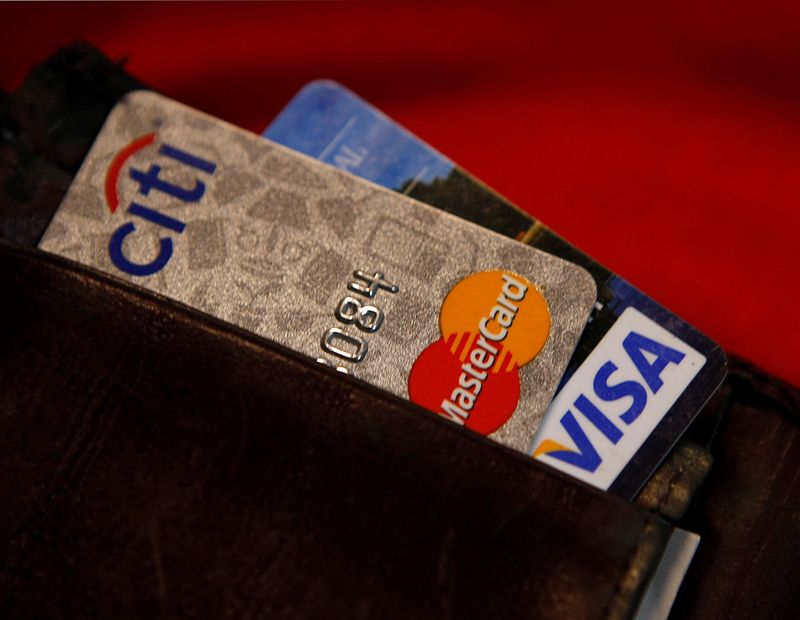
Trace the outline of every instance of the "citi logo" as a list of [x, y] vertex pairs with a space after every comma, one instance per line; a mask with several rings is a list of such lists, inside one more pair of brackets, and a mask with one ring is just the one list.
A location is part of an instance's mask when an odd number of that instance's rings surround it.
[[[157, 210], [143, 203], [160, 193], [168, 197], [177, 204], [198, 203], [205, 195], [207, 178], [214, 174], [217, 167], [215, 163], [167, 143], [158, 144], [156, 133], [149, 133], [132, 141], [116, 154], [107, 171], [104, 190], [106, 203], [111, 214], [115, 214], [120, 206], [119, 187], [123, 178], [135, 183], [137, 187], [135, 199], [130, 201], [125, 209], [126, 219], [111, 235], [108, 248], [110, 258], [113, 264], [122, 271], [135, 276], [150, 276], [164, 268], [173, 254], [173, 235], [184, 233], [186, 223], [165, 213], [163, 209]], [[153, 257], [143, 260], [133, 260], [126, 251], [126, 239], [138, 233], [141, 227], [156, 227], [160, 233], [158, 248]], [[163, 178], [163, 164], [170, 162], [170, 169], [174, 171], [176, 163], [182, 169], [181, 180]], [[132, 163], [134, 159], [151, 164], [145, 169], [139, 168]], [[151, 155], [147, 160], [142, 156], [146, 153]], [[193, 180], [187, 183], [187, 177]]]
[[600, 488], [607, 489], [653, 431], [704, 365], [707, 358], [634, 308], [628, 307], [554, 399], [534, 440], [533, 457]]

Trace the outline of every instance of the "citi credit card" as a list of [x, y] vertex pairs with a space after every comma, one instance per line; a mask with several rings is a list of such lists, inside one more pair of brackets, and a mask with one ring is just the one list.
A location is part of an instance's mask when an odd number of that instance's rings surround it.
[[599, 292], [589, 322], [568, 365], [556, 395], [528, 450], [534, 458], [595, 486], [630, 498], [635, 495], [722, 381], [727, 367], [725, 355], [716, 343], [557, 235], [341, 85], [330, 81], [314, 81], [302, 89], [264, 133], [265, 137], [369, 180], [581, 266], [591, 273]]
[[456, 423], [521, 451], [528, 449], [596, 300], [596, 285], [585, 268], [522, 244], [327, 165], [159, 95], [142, 91], [128, 94], [113, 109], [41, 241], [40, 248], [96, 268], [265, 337], [338, 370], [421, 405]]

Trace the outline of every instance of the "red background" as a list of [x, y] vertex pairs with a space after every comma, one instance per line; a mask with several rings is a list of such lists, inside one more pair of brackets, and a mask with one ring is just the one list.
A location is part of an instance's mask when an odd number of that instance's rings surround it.
[[619, 4], [564, 1], [516, 4], [383, 4], [353, 3], [1, 5], [0, 88], [15, 88], [31, 65], [79, 37], [91, 42], [113, 58], [129, 57], [128, 70], [162, 93], [257, 132], [261, 131], [301, 85], [325, 76], [342, 82], [611, 268], [733, 351], [800, 385], [800, 336], [794, 316], [798, 299], [798, 200], [800, 196], [800, 7], [733, 2]]

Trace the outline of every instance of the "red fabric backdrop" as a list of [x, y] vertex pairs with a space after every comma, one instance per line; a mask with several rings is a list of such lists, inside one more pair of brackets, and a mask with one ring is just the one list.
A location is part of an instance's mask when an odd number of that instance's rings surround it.
[[259, 133], [302, 84], [324, 76], [344, 83], [540, 219], [720, 342], [727, 348], [800, 385], [800, 335], [794, 315], [798, 298], [800, 148], [800, 5], [767, 6], [763, 3], [706, 2], [695, 5], [636, 3], [611, 10], [607, 3], [561, 2], [480, 5], [335, 3], [0, 5], [0, 88], [16, 86], [31, 66], [60, 46], [82, 37], [115, 58], [129, 57], [129, 70], [159, 91]]

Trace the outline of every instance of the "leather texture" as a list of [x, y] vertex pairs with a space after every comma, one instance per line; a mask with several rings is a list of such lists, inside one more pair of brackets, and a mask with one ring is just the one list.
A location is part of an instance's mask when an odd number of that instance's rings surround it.
[[719, 392], [702, 413], [697, 426], [707, 425], [708, 446], [714, 462], [709, 475], [680, 526], [701, 533], [702, 541], [675, 604], [671, 618], [795, 618], [800, 607], [800, 520], [797, 513], [800, 500], [800, 390], [766, 374], [741, 358], [730, 357], [729, 375]]
[[112, 107], [123, 94], [144, 86], [95, 49], [85, 44], [76, 44], [62, 49], [32, 70], [22, 86], [12, 93], [0, 93], [0, 236], [25, 245], [35, 245], [44, 231]]
[[516, 453], [328, 369], [193, 312], [47, 255], [2, 244], [0, 248], [0, 288], [3, 292], [0, 355], [0, 616], [8, 618], [187, 616], [297, 618], [627, 618], [671, 528], [665, 522], [638, 507], [575, 482]]

